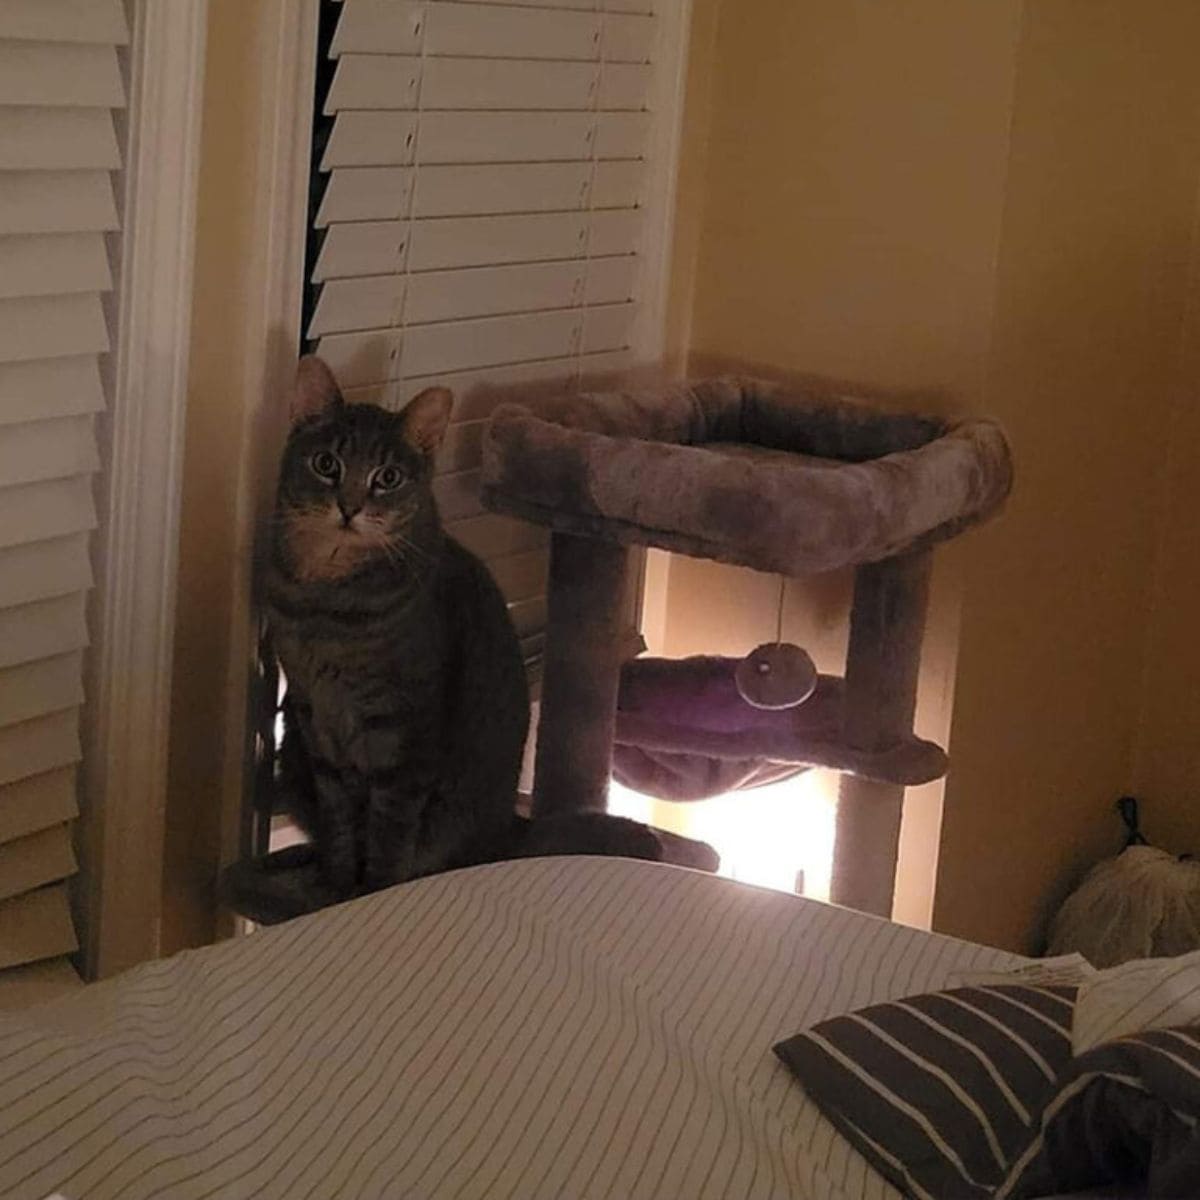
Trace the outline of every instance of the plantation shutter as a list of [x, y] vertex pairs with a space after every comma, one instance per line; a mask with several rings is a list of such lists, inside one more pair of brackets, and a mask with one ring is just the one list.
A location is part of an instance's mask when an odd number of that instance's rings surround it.
[[118, 227], [112, 176], [121, 164], [112, 111], [125, 105], [116, 47], [128, 41], [121, 0], [0, 0], [0, 984], [66, 971], [64, 957], [76, 948], [65, 883], [75, 871], [71, 823], [77, 814], [76, 795], [86, 596], [92, 582], [88, 540], [96, 522], [91, 479], [99, 464], [92, 424], [105, 403], [98, 358], [110, 348], [102, 297], [112, 286], [105, 235]]
[[505, 594], [533, 674], [540, 660], [546, 606], [547, 534], [541, 529], [483, 511], [477, 498], [482, 427], [503, 387], [550, 381], [574, 387], [630, 365], [638, 325], [642, 198], [647, 179], [652, 115], [649, 109], [657, 28], [651, 0], [526, 0], [525, 4], [328, 0], [323, 31], [332, 68], [319, 85], [307, 337], [333, 368], [350, 397], [399, 407], [432, 382], [452, 387], [458, 402], [434, 486], [448, 530], [488, 563]]

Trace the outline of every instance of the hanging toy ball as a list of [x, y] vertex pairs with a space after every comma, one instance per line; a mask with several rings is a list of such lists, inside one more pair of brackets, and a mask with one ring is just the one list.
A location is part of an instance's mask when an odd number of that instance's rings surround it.
[[738, 664], [735, 670], [735, 682], [742, 699], [755, 708], [769, 710], [781, 710], [797, 706], [807, 700], [817, 688], [818, 673], [812, 659], [806, 651], [794, 644], [775, 642], [760, 645]]

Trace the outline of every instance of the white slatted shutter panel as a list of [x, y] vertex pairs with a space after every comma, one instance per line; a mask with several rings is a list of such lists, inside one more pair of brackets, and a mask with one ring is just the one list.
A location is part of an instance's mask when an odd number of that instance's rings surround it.
[[76, 818], [75, 775], [81, 752], [79, 731], [87, 591], [93, 585], [88, 540], [96, 521], [91, 479], [99, 464], [92, 417], [105, 406], [98, 357], [110, 348], [102, 297], [113, 285], [105, 234], [117, 228], [113, 175], [121, 164], [113, 111], [125, 104], [117, 51], [128, 39], [122, 0], [0, 0], [0, 984], [5, 971], [56, 970], [52, 961], [76, 949], [65, 884], [76, 870], [70, 824]]
[[521, 3], [378, 0], [328, 0], [324, 6], [332, 78], [318, 101], [320, 151], [307, 337], [332, 366], [350, 397], [401, 407], [421, 388], [437, 381], [456, 390], [455, 418], [440, 459], [436, 491], [447, 529], [487, 561], [506, 595], [522, 642], [531, 658], [539, 657], [545, 618], [547, 533], [483, 511], [477, 497], [482, 425], [506, 389], [548, 385], [575, 387], [629, 366], [642, 312], [639, 302], [643, 196], [652, 173], [669, 167], [647, 160], [653, 134], [657, 27], [656, 0], [525, 0]]

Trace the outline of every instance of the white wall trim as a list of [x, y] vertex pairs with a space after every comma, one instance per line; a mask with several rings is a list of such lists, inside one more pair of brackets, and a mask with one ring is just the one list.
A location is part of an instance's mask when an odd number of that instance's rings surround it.
[[287, 428], [286, 398], [294, 374], [300, 331], [308, 225], [308, 199], [320, 0], [255, 0], [260, 4], [257, 49], [260, 82], [258, 119], [258, 174], [252, 236], [255, 252], [242, 282], [254, 299], [240, 376], [244, 402], [236, 496], [235, 556], [223, 743], [225, 752], [222, 775], [222, 862], [235, 861], [241, 852], [243, 808], [252, 795], [256, 765], [255, 734], [250, 709], [257, 696], [258, 629], [256, 619], [254, 560], [257, 540], [271, 507], [279, 455]]
[[187, 392], [197, 185], [208, 0], [135, 3], [130, 66], [131, 87], [114, 384], [108, 426], [108, 461], [101, 494], [100, 570], [92, 623], [94, 646], [85, 733], [84, 834], [87, 872], [80, 906], [86, 917], [84, 971], [102, 977], [156, 954], [158, 944], [183, 440]]

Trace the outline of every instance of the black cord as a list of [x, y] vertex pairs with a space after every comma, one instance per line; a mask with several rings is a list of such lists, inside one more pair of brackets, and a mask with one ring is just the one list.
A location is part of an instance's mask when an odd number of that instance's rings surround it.
[[1133, 796], [1124, 796], [1117, 801], [1116, 807], [1128, 831], [1126, 847], [1137, 845], [1148, 845], [1147, 839], [1142, 835], [1139, 826], [1139, 810], [1138, 801]]

